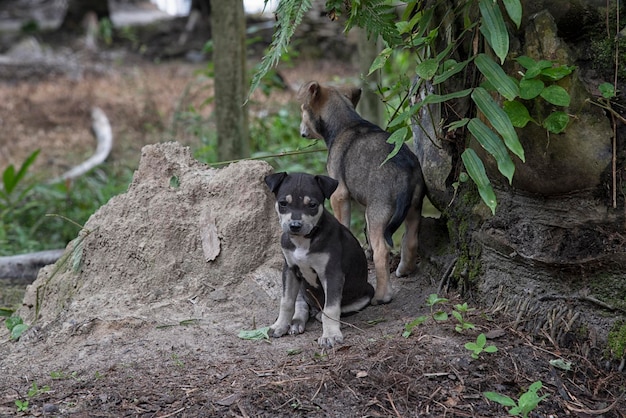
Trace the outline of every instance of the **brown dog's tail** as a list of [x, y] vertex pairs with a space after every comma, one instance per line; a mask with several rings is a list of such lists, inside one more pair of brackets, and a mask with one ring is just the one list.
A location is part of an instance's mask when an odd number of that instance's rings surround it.
[[400, 226], [406, 217], [412, 200], [412, 193], [401, 193], [396, 200], [395, 210], [393, 215], [386, 227], [384, 233], [384, 237], [390, 247], [393, 247], [393, 235]]

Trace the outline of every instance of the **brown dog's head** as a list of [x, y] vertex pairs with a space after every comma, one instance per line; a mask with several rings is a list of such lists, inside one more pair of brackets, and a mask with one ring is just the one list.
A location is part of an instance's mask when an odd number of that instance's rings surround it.
[[317, 81], [310, 81], [301, 87], [297, 95], [297, 99], [301, 105], [302, 119], [300, 127], [301, 136], [306, 138], [317, 139], [324, 139], [328, 132], [333, 130], [332, 122], [351, 120], [358, 116], [355, 109], [361, 96], [361, 88], [350, 88], [340, 89], [321, 86]]

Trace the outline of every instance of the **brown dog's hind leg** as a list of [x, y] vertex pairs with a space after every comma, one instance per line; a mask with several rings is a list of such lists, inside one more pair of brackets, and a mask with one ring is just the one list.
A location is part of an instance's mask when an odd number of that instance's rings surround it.
[[401, 254], [401, 260], [395, 274], [399, 277], [407, 276], [415, 271], [418, 257], [418, 234], [421, 217], [421, 213], [414, 207], [410, 207], [406, 218], [405, 219], [405, 230], [402, 241]]
[[389, 250], [383, 234], [384, 226], [380, 225], [368, 226], [368, 233], [370, 242], [373, 252], [373, 257], [376, 274], [376, 288], [374, 296], [371, 301], [372, 305], [384, 304], [390, 302], [392, 298], [392, 291], [389, 279]]
[[351, 207], [350, 196], [347, 188], [345, 184], [340, 180], [337, 188], [330, 198], [331, 207], [332, 207], [335, 217], [338, 221], [349, 229], [350, 228], [351, 214]]

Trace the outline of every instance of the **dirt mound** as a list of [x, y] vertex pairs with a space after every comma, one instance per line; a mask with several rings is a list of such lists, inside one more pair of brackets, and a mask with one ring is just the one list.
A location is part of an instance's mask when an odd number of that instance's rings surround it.
[[193, 159], [189, 150], [174, 142], [144, 147], [141, 162], [127, 193], [113, 198], [90, 218], [80, 236], [68, 245], [65, 257], [56, 264], [43, 269], [34, 283], [28, 289], [20, 314], [28, 324], [37, 324], [23, 337], [25, 345], [39, 344], [32, 339], [47, 343], [51, 339], [59, 341], [71, 338], [80, 346], [81, 335], [92, 344], [98, 342], [98, 328], [106, 334], [117, 328], [147, 329], [141, 332], [150, 332], [171, 324], [190, 323], [203, 324], [206, 335], [251, 327], [255, 318], [266, 323], [272, 319], [267, 306], [274, 306], [280, 293], [281, 260], [277, 226], [267, 223], [275, 219], [272, 200], [262, 179], [272, 168], [265, 162], [241, 162], [219, 170], [210, 169]]

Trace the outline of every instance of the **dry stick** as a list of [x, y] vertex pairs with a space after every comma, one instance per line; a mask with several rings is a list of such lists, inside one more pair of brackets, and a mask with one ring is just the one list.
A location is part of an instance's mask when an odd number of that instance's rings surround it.
[[401, 418], [402, 416], [397, 409], [394, 402], [393, 403], [393, 399], [390, 393], [388, 391], [387, 396], [389, 401], [397, 417]]
[[74, 167], [60, 176], [52, 180], [50, 183], [53, 184], [77, 178], [104, 162], [112, 150], [113, 142], [113, 138], [112, 129], [108, 119], [103, 111], [97, 107], [92, 108], [92, 128], [96, 137], [97, 143], [96, 151], [93, 156], [77, 166]]
[[352, 327], [362, 332], [366, 332], [364, 330], [354, 325], [340, 320], [336, 320], [333, 318], [331, 318], [327, 315], [325, 313], [319, 301], [312, 292], [308, 289], [306, 290], [315, 301], [318, 308], [322, 314], [324, 316], [329, 319], [340, 323], [341, 324], [346, 325], [350, 327]]
[[225, 161], [221, 161], [207, 164], [211, 167], [223, 165], [244, 161], [248, 161], [257, 160], [268, 158], [276, 158], [280, 157], [304, 154], [316, 152], [322, 152], [327, 150], [325, 148], [307, 149], [306, 148], [302, 150], [287, 151], [276, 154], [264, 155], [253, 157], [244, 158]]
[[158, 417], [159, 418], [168, 418], [178, 414], [179, 413], [186, 409], [186, 407], [183, 407], [171, 413]]
[[605, 408], [597, 410], [595, 410], [584, 408], [578, 408], [570, 406], [568, 402], [564, 402], [567, 409], [571, 411], [591, 415], [602, 415], [614, 409], [623, 399], [625, 395], [623, 394], [616, 398], [612, 404]]

